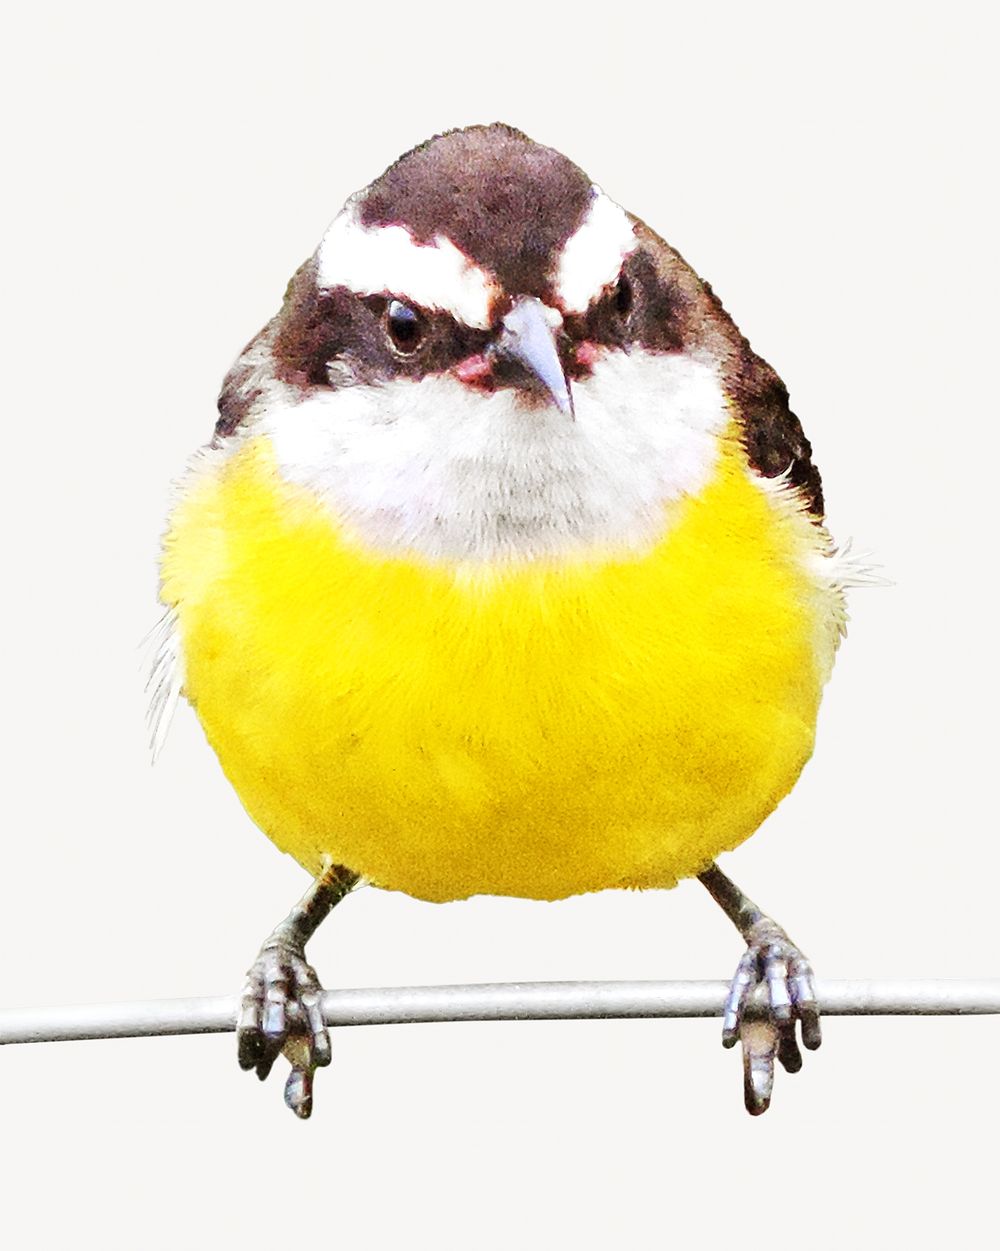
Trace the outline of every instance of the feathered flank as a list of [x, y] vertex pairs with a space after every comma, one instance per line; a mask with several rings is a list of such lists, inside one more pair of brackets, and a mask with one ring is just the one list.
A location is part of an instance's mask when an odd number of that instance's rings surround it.
[[846, 592], [856, 588], [890, 585], [889, 581], [879, 571], [879, 566], [868, 552], [854, 552], [852, 539], [838, 545], [813, 510], [807, 488], [793, 480], [793, 465], [789, 464], [782, 473], [769, 477], [762, 475], [754, 465], [750, 467], [750, 477], [782, 513], [795, 520], [803, 534], [802, 563], [813, 584], [831, 593], [829, 600], [832, 610], [822, 621], [821, 631], [828, 639], [828, 653], [832, 657], [847, 632], [849, 617]]
[[853, 539], [849, 538], [843, 543], [833, 546], [827, 554], [816, 555], [816, 572], [833, 586], [841, 590], [869, 587], [886, 587], [892, 585], [892, 580], [881, 574], [881, 568], [870, 551], [853, 551]]
[[150, 751], [154, 763], [164, 744], [183, 685], [181, 651], [176, 608], [169, 608], [143, 641], [148, 645], [151, 658], [149, 674], [144, 690], [149, 697], [146, 719]]

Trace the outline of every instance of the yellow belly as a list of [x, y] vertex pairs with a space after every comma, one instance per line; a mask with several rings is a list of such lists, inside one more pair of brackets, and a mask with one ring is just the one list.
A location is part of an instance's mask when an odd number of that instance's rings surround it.
[[163, 600], [177, 609], [187, 692], [226, 773], [254, 821], [312, 873], [330, 856], [379, 885], [437, 901], [490, 892], [548, 899], [613, 886], [670, 886], [746, 838], [789, 790], [811, 752], [821, 688], [832, 656], [833, 595], [806, 576], [804, 559], [823, 534], [749, 481], [737, 441], [727, 438], [712, 482], [701, 494], [665, 512], [663, 539], [643, 557], [594, 558], [502, 568], [450, 567], [375, 555], [338, 533], [327, 510], [305, 490], [279, 480], [266, 440], [258, 439], [193, 482], [173, 515], [164, 558]]

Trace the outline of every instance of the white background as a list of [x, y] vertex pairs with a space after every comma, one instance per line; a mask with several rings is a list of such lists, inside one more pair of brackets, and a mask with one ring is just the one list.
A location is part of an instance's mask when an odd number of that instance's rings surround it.
[[[231, 359], [278, 305], [286, 281], [342, 202], [406, 147], [447, 126], [502, 118], [561, 149], [663, 234], [712, 282], [744, 332], [787, 381], [824, 473], [832, 530], [874, 551], [896, 585], [854, 594], [852, 626], [824, 705], [816, 758], [780, 812], [723, 866], [798, 938], [822, 976], [998, 976], [996, 699], [997, 254], [995, 44], [983, 4], [543, 6], [539, 4], [310, 4], [36, 5], [6, 23], [3, 75], [8, 182], [3, 201], [3, 815], [0, 844], [3, 1003], [25, 1005], [235, 992], [259, 942], [307, 882], [249, 823], [185, 707], [154, 770], [145, 751], [140, 640], [156, 619], [156, 553], [171, 480], [212, 429], [214, 395]], [[336, 1035], [334, 1067], [319, 1077], [315, 1118], [301, 1125], [284, 1108], [277, 1076], [264, 1086], [238, 1071], [231, 1037], [17, 1047], [0, 1051], [0, 1209], [9, 1246], [130, 1248], [327, 1246], [448, 1248], [738, 1245], [770, 1235], [812, 1248], [986, 1244], [994, 1230], [1000, 1020], [828, 1021], [824, 1048], [795, 1079], [780, 1073], [772, 1111], [756, 1122], [742, 1112], [739, 1059], [721, 1050], [716, 1022], [561, 1023], [360, 1029]], [[436, 907], [368, 889], [347, 902], [310, 948], [328, 986], [562, 978], [728, 977], [741, 943], [697, 883], [668, 894], [604, 894], [552, 905], [492, 899]]]

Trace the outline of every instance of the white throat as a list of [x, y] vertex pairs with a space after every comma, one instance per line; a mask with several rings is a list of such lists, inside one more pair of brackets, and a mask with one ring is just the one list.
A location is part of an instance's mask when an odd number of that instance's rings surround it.
[[347, 535], [376, 553], [418, 556], [441, 562], [502, 562], [596, 553], [631, 553], [648, 549], [664, 533], [666, 504], [701, 490], [711, 476], [729, 409], [716, 370], [709, 362], [688, 354], [665, 355], [638, 350], [609, 352], [597, 362], [591, 377], [573, 384], [577, 420], [570, 420], [553, 407], [528, 407], [509, 389], [477, 394], [448, 374], [313, 394], [292, 407], [272, 397], [249, 432], [269, 437], [282, 476], [319, 494]]

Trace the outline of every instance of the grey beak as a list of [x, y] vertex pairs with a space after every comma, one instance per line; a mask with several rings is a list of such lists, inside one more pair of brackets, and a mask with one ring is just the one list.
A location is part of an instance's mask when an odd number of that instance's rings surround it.
[[530, 382], [540, 386], [564, 415], [573, 418], [574, 408], [569, 386], [559, 355], [554, 332], [546, 317], [546, 308], [537, 297], [524, 296], [518, 299], [503, 320], [501, 334], [490, 352], [498, 365], [512, 366]]

